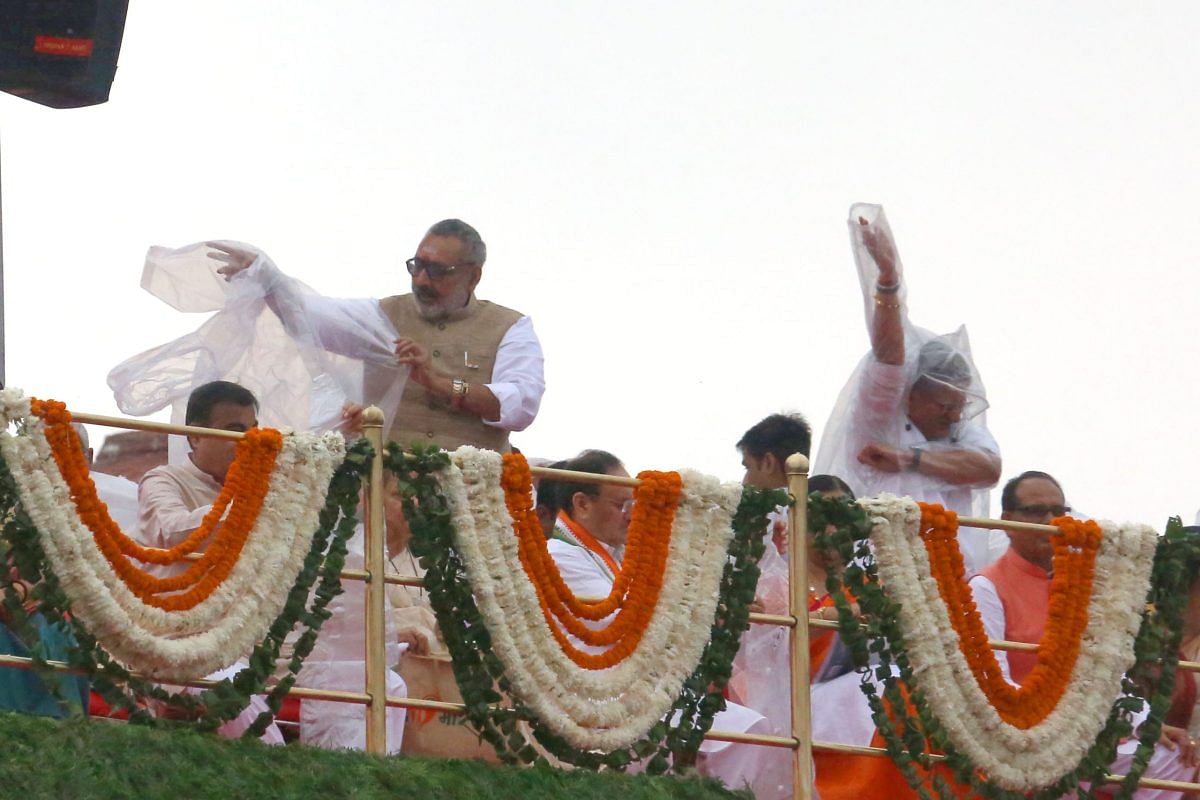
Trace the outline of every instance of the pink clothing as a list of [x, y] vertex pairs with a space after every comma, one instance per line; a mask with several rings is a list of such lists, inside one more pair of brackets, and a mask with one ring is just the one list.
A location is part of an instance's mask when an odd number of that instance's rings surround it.
[[[1022, 557], [1010, 547], [1000, 559], [984, 569], [981, 575], [992, 582], [1004, 609], [1004, 638], [1010, 641], [1039, 643], [1043, 636], [1048, 613], [1051, 577], [1045, 570]], [[1007, 655], [1013, 681], [1021, 684], [1037, 664], [1037, 652], [1011, 651]]]

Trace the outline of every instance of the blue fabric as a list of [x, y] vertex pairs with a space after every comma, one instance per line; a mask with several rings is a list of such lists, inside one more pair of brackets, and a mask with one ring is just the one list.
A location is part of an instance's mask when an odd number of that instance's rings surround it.
[[[36, 671], [9, 667], [0, 667], [0, 708], [18, 712], [60, 718], [87, 714], [89, 686], [87, 679], [76, 675], [53, 673], [40, 674]], [[31, 622], [37, 627], [40, 641], [36, 648], [45, 660], [67, 661], [69, 651], [74, 645], [73, 636], [64, 625], [51, 625], [41, 614], [31, 615]], [[0, 654], [30, 657], [32, 652], [7, 625], [0, 624]]]

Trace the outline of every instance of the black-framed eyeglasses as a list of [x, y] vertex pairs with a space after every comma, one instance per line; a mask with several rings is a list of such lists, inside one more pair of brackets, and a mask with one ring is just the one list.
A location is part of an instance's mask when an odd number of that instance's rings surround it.
[[1014, 512], [1029, 516], [1043, 517], [1047, 516], [1056, 517], [1060, 517], [1069, 514], [1072, 510], [1071, 506], [1061, 505], [1046, 505], [1039, 504], [1031, 505], [1019, 506], [1013, 509]]
[[409, 259], [405, 262], [408, 273], [413, 276], [423, 270], [430, 279], [437, 280], [444, 278], [454, 273], [461, 265], [446, 265], [413, 257]]

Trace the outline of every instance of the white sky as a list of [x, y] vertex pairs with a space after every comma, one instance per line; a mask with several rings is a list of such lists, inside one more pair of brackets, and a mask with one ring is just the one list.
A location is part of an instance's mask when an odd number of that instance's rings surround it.
[[1075, 505], [1094, 515], [1162, 524], [1169, 513], [1191, 520], [1197, 508], [1195, 310], [1200, 229], [1187, 205], [1200, 196], [1198, 4], [996, 3], [601, 2], [409, 3], [360, 0], [134, 0], [110, 103], [90, 109], [58, 112], [1, 95], [8, 383], [93, 413], [117, 413], [105, 374], [126, 357], [192, 330], [203, 320], [173, 311], [137, 287], [146, 247], [237, 238], [264, 247], [284, 270], [329, 295], [382, 296], [407, 290], [402, 263], [432, 221], [458, 215], [481, 230], [491, 253], [479, 294], [532, 315], [546, 352], [548, 388], [538, 422], [514, 440], [527, 454], [561, 458], [588, 446], [610, 449], [635, 469], [692, 466], [730, 479], [741, 475], [734, 443], [749, 425], [775, 410], [801, 410], [821, 433], [837, 392], [868, 345], [844, 217], [853, 200], [884, 203], [904, 259], [913, 321], [942, 332], [966, 321], [991, 402], [990, 425], [1003, 450], [1005, 479], [1029, 467], [1058, 475]]

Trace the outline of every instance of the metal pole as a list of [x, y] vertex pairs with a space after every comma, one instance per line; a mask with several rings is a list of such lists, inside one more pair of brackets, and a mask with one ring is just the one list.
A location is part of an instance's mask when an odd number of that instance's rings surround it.
[[367, 752], [382, 754], [387, 750], [386, 718], [387, 672], [385, 641], [385, 606], [386, 588], [383, 579], [385, 571], [385, 539], [383, 460], [383, 411], [372, 405], [363, 412], [363, 432], [374, 451], [368, 482], [368, 499], [366, 506], [364, 553], [367, 576], [365, 580], [366, 630], [365, 678], [366, 693], [372, 698], [367, 706]]
[[790, 633], [791, 659], [790, 677], [792, 694], [791, 733], [798, 743], [793, 753], [793, 796], [802, 800], [810, 800], [813, 795], [813, 767], [811, 741], [810, 676], [808, 612], [807, 519], [808, 476], [809, 462], [804, 455], [797, 453], [787, 458], [788, 490], [793, 499], [789, 515], [788, 559], [789, 571], [790, 612], [795, 621]]

